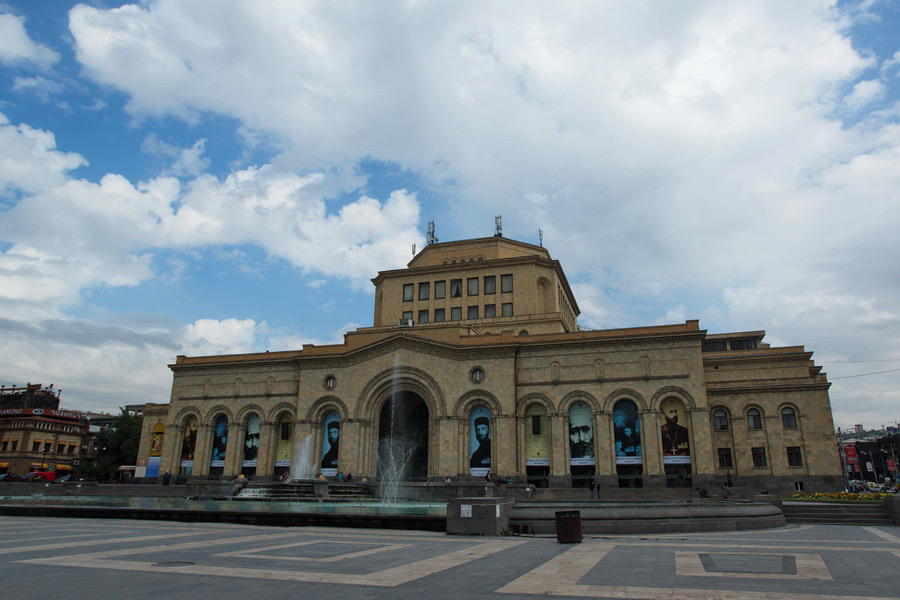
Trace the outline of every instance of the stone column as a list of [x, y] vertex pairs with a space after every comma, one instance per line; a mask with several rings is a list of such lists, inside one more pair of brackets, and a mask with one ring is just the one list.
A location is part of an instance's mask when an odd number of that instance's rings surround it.
[[687, 426], [689, 430], [690, 448], [692, 467], [692, 474], [695, 479], [694, 484], [708, 485], [715, 482], [715, 461], [714, 450], [712, 446], [712, 441], [709, 410], [705, 408], [686, 408]]
[[[517, 421], [515, 415], [498, 415], [492, 418], [492, 445], [494, 456], [492, 461], [498, 464], [491, 466], [496, 468], [497, 473], [503, 477], [517, 475], [516, 455], [517, 431], [516, 425]], [[468, 466], [468, 446], [466, 452], [466, 463]]]
[[197, 438], [195, 448], [192, 475], [199, 477], [207, 477], [209, 474], [212, 440], [214, 425], [204, 423], [198, 425]]
[[571, 485], [571, 480], [569, 476], [566, 461], [567, 452], [563, 446], [563, 441], [568, 442], [568, 433], [565, 423], [566, 416], [555, 413], [549, 413], [548, 418], [550, 422], [550, 459], [551, 464], [550, 469], [550, 479], [547, 483], [552, 487], [567, 487]]
[[260, 424], [260, 436], [257, 460], [257, 464], [255, 476], [260, 479], [271, 479], [274, 475], [274, 469], [275, 455], [277, 443], [278, 423], [265, 421]]
[[646, 487], [665, 486], [661, 449], [661, 434], [657, 411], [639, 411], [641, 427], [641, 439], [643, 459], [643, 474]]
[[597, 477], [616, 475], [613, 436], [613, 426], [611, 414], [609, 413], [598, 412], [593, 414], [593, 419], [595, 438], [595, 452], [596, 458], [595, 471]]
[[364, 466], [361, 449], [361, 424], [359, 420], [351, 419], [346, 419], [341, 422], [341, 437], [339, 463], [339, 469], [344, 471], [345, 474], [353, 473], [354, 479], [358, 479], [364, 470]]
[[182, 425], [167, 425], [163, 442], [163, 449], [160, 462], [160, 476], [168, 470], [174, 475], [178, 475], [180, 468], [180, 461], [181, 447], [184, 435], [185, 427]]
[[223, 477], [231, 477], [235, 476], [241, 472], [241, 465], [243, 458], [243, 440], [245, 432], [243, 424], [238, 422], [229, 422], [226, 444], [225, 464], [223, 470]]

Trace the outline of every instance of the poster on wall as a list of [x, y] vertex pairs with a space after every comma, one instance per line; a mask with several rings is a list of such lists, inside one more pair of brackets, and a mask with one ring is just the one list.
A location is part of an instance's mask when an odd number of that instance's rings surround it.
[[260, 432], [260, 417], [255, 414], [248, 419], [246, 428], [242, 462], [242, 467], [253, 467], [257, 466], [257, 462]]
[[584, 402], [577, 402], [572, 406], [569, 416], [570, 466], [595, 466], [595, 453], [591, 411], [589, 405]]
[[660, 408], [665, 418], [660, 430], [661, 436], [661, 447], [664, 464], [691, 464], [689, 441], [689, 431], [683, 424], [687, 423], [683, 404], [678, 399], [668, 398], [661, 402]]
[[491, 471], [491, 444], [490, 413], [486, 406], [479, 406], [472, 410], [469, 423], [470, 457], [470, 475], [483, 477]]
[[212, 452], [211, 456], [210, 467], [224, 467], [224, 463], [227, 444], [228, 428], [228, 418], [224, 415], [220, 415], [216, 421], [213, 436]]
[[160, 423], [153, 427], [153, 429], [151, 437], [149, 455], [158, 457], [162, 455], [164, 433], [165, 427]]
[[340, 439], [340, 419], [337, 411], [332, 411], [326, 415], [324, 423], [324, 438], [322, 451], [321, 470], [321, 474], [325, 476], [333, 476], [337, 475], [338, 469], [339, 447]]
[[158, 477], [159, 473], [161, 458], [157, 456], [152, 456], [148, 458], [148, 463], [146, 468], [145, 477], [153, 478], [154, 477]]
[[624, 465], [635, 464], [642, 464], [642, 450], [640, 432], [640, 421], [636, 405], [633, 401], [624, 400], [615, 404], [613, 417], [614, 423], [614, 435], [616, 464]]
[[192, 466], [194, 458], [194, 454], [196, 445], [198, 427], [196, 417], [191, 417], [186, 424], [182, 443], [181, 462], [182, 466]]

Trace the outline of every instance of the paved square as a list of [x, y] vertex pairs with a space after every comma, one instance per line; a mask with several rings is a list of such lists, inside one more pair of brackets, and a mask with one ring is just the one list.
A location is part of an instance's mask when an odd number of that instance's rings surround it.
[[356, 600], [418, 597], [510, 600], [543, 596], [593, 598], [692, 600], [825, 600], [899, 597], [900, 584], [900, 527], [794, 526], [771, 530], [722, 533], [587, 537], [582, 544], [559, 544], [550, 537], [470, 538], [418, 532], [324, 528], [280, 528], [222, 524], [0, 517], [0, 564], [3, 570], [3, 600], [61, 597], [69, 599], [189, 597], [193, 599], [244, 600], [248, 597], [352, 597]]

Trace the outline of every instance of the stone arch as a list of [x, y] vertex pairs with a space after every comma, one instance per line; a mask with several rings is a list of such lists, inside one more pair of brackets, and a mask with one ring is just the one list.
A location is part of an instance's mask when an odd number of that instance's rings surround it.
[[314, 402], [312, 404], [306, 415], [307, 420], [313, 422], [321, 422], [329, 412], [336, 411], [341, 419], [347, 419], [349, 416], [348, 410], [344, 402], [336, 396], [329, 395], [321, 397]]
[[550, 398], [543, 394], [537, 393], [533, 393], [525, 396], [520, 399], [517, 405], [517, 414], [523, 417], [528, 406], [536, 403], [541, 404], [546, 408], [548, 416], [549, 415], [556, 413], [556, 409]]
[[630, 399], [637, 405], [639, 410], [648, 411], [648, 406], [646, 401], [640, 393], [630, 388], [621, 388], [612, 392], [604, 399], [602, 412], [611, 412], [614, 404], [620, 400], [625, 399]]
[[218, 405], [208, 410], [204, 416], [202, 423], [207, 425], [212, 424], [218, 415], [223, 414], [227, 417], [230, 424], [234, 422], [233, 414], [227, 406], [223, 405]]
[[560, 413], [564, 414], [568, 414], [573, 403], [580, 401], [586, 402], [591, 408], [592, 412], [598, 412], [600, 409], [600, 405], [596, 398], [591, 394], [580, 390], [576, 390], [566, 394], [560, 403]]
[[192, 406], [182, 408], [178, 411], [169, 427], [185, 427], [190, 417], [196, 417], [198, 425], [202, 422], [202, 416], [200, 410]]
[[296, 420], [296, 409], [294, 405], [286, 402], [283, 402], [270, 409], [266, 417], [267, 422], [277, 422], [280, 417], [286, 412], [290, 414], [291, 420]]
[[493, 416], [501, 415], [501, 408], [499, 400], [491, 393], [483, 390], [472, 390], [462, 395], [456, 402], [452, 412], [452, 416], [460, 418], [467, 418], [472, 409], [479, 405], [485, 405], [490, 411]]
[[422, 398], [429, 411], [430, 420], [446, 417], [446, 404], [444, 396], [438, 384], [426, 371], [413, 367], [403, 366], [384, 370], [369, 380], [358, 396], [352, 418], [361, 419], [378, 419], [381, 405], [390, 398], [394, 391], [412, 391]]
[[667, 397], [675, 397], [682, 401], [684, 405], [687, 409], [693, 409], [698, 408], [692, 395], [682, 388], [675, 386], [665, 386], [657, 391], [650, 400], [650, 410], [659, 410], [660, 402]]
[[254, 413], [258, 415], [262, 419], [265, 415], [264, 411], [258, 404], [249, 404], [240, 408], [240, 409], [235, 415], [235, 422], [246, 424], [247, 419]]

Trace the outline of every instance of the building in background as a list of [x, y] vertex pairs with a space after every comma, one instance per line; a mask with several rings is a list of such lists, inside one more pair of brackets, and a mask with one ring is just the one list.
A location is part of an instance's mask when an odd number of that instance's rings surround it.
[[43, 470], [69, 473], [77, 471], [80, 461], [94, 455], [87, 414], [77, 411], [59, 409], [59, 392], [51, 386], [45, 388], [38, 384], [28, 384], [23, 387], [0, 387], [0, 473], [15, 473], [21, 475], [32, 471]]
[[347, 333], [342, 345], [304, 345], [301, 350], [220, 356], [176, 357], [170, 403], [146, 405], [139, 461], [149, 476], [165, 472], [201, 479], [237, 476], [266, 479], [284, 476], [331, 476], [340, 471], [371, 479], [395, 476], [407, 481], [442, 481], [495, 475], [544, 486], [587, 486], [592, 480], [608, 486], [652, 488], [721, 485], [730, 473], [735, 485], [783, 491], [832, 489], [842, 482], [826, 377], [803, 346], [771, 347], [764, 342], [764, 330], [710, 335], [694, 319], [679, 324], [587, 331], [576, 324], [579, 309], [562, 267], [545, 248], [500, 237], [428, 244], [404, 269], [380, 272], [374, 279], [374, 325]]

